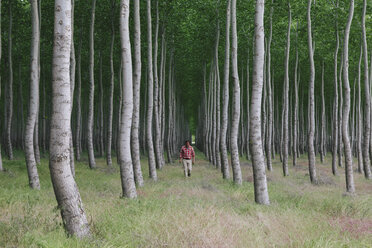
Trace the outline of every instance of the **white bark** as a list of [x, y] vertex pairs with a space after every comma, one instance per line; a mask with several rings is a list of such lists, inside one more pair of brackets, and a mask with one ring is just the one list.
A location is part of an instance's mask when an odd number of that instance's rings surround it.
[[40, 183], [37, 169], [35, 156], [34, 149], [34, 137], [35, 125], [38, 112], [39, 102], [39, 82], [40, 78], [39, 71], [39, 55], [38, 55], [40, 43], [39, 17], [38, 14], [38, 4], [37, 0], [31, 0], [32, 30], [31, 53], [31, 61], [30, 66], [31, 70], [30, 81], [30, 99], [29, 103], [28, 116], [26, 125], [25, 136], [25, 152], [26, 164], [28, 173], [29, 183], [30, 187], [34, 189], [40, 189]]
[[89, 76], [89, 105], [87, 127], [88, 151], [89, 165], [91, 169], [94, 169], [96, 166], [94, 155], [93, 131], [94, 119], [94, 32], [95, 12], [96, 0], [92, 0], [91, 18], [90, 29], [90, 35], [89, 39], [90, 49], [90, 53]]
[[129, 0], [121, 0], [120, 7], [120, 26], [121, 48], [121, 56], [123, 63], [123, 85], [122, 89], [123, 93], [122, 110], [120, 124], [119, 144], [120, 156], [120, 171], [123, 195], [123, 197], [133, 198], [137, 197], [136, 189], [134, 180], [132, 159], [131, 156], [130, 135], [131, 131], [133, 110], [133, 91], [132, 64], [131, 49], [129, 29]]
[[[272, 139], [273, 117], [272, 98], [271, 77], [271, 54], [272, 32], [272, 20], [273, 12], [274, 8], [271, 5], [270, 12], [270, 24], [269, 37], [267, 47], [267, 52], [268, 50], [267, 57], [267, 78], [268, 110], [268, 118], [267, 139], [265, 145], [266, 143], [266, 154], [267, 168], [270, 172], [272, 169], [272, 148], [271, 150], [272, 143]], [[272, 5], [273, 5], [274, 0], [272, 0]], [[249, 95], [248, 94], [247, 99], [249, 99]], [[246, 79], [249, 81], [249, 78]], [[249, 91], [246, 92], [249, 93]], [[248, 86], [249, 88], [249, 83]]]
[[342, 129], [342, 133], [344, 146], [345, 158], [345, 168], [346, 188], [347, 192], [352, 194], [355, 192], [355, 188], [353, 174], [353, 169], [351, 148], [350, 144], [349, 135], [349, 130], [348, 126], [349, 122], [350, 104], [350, 96], [349, 73], [349, 47], [348, 49], [350, 30], [354, 12], [354, 0], [350, 0], [350, 4], [348, 21], [345, 29], [344, 42], [344, 53], [343, 70], [344, 88], [345, 100], [343, 108]]
[[232, 0], [231, 5], [231, 23], [232, 33], [231, 56], [232, 67], [233, 89], [232, 114], [231, 135], [231, 161], [233, 172], [233, 178], [234, 182], [238, 185], [242, 185], [242, 177], [240, 165], [239, 156], [238, 143], [237, 145], [239, 127], [240, 111], [240, 88], [238, 70], [237, 57], [238, 49], [237, 34], [236, 11], [236, 0]]
[[266, 205], [270, 204], [267, 185], [264, 156], [262, 147], [261, 128], [261, 103], [262, 99], [264, 56], [264, 0], [257, 0], [256, 3], [255, 26], [255, 53], [253, 63], [252, 93], [250, 112], [250, 146], [252, 157], [254, 184], [255, 199], [256, 203]]
[[9, 58], [8, 59], [9, 71], [8, 88], [6, 96], [7, 97], [6, 122], [6, 150], [9, 160], [13, 160], [13, 150], [11, 136], [12, 119], [13, 115], [13, 72], [12, 51], [12, 27], [13, 23], [12, 10], [12, 1], [9, 1], [9, 20], [8, 41], [8, 54]]
[[[357, 135], [356, 139], [357, 145], [358, 168], [358, 173], [363, 173], [363, 166], [362, 145], [362, 134], [363, 122], [362, 118], [361, 99], [361, 65], [363, 53], [363, 48], [361, 43], [361, 45], [360, 56], [358, 64], [358, 94], [357, 115]], [[355, 102], [355, 98], [354, 96], [354, 100]], [[354, 93], [355, 95], [355, 90]]]
[[[336, 47], [334, 55], [334, 94], [335, 94], [334, 98], [333, 129], [333, 137], [332, 158], [332, 171], [333, 175], [337, 175], [337, 164], [338, 142], [339, 135], [338, 126], [338, 67], [337, 69], [338, 61], [339, 41], [339, 37], [337, 19], [337, 14], [336, 17]], [[337, 8], [338, 6], [338, 0], [337, 2]]]
[[154, 103], [153, 98], [154, 88], [153, 73], [152, 44], [152, 29], [151, 6], [151, 0], [147, 0], [147, 15], [148, 21], [147, 19], [148, 29], [148, 90], [147, 95], [148, 95], [147, 118], [147, 124], [146, 128], [147, 136], [148, 160], [150, 178], [156, 181], [157, 177], [155, 157], [152, 132], [153, 108]]
[[371, 124], [370, 119], [371, 107], [370, 84], [369, 80], [370, 80], [368, 73], [368, 51], [366, 35], [365, 20], [366, 11], [367, 5], [367, 0], [363, 1], [362, 24], [362, 29], [363, 51], [364, 73], [363, 72], [364, 78], [364, 89], [365, 95], [364, 122], [364, 126], [363, 145], [362, 150], [363, 156], [364, 174], [366, 179], [371, 179], [371, 173], [369, 153], [370, 142]]
[[54, 190], [65, 228], [68, 234], [82, 238], [90, 235], [90, 231], [79, 192], [70, 168], [70, 148], [71, 100], [70, 77], [69, 71], [70, 61], [71, 37], [71, 1], [59, 0], [55, 0], [54, 38], [52, 82], [53, 96], [50, 137], [50, 160], [49, 167]]
[[140, 154], [139, 135], [140, 113], [140, 95], [141, 73], [141, 46], [140, 15], [140, 0], [135, 0], [134, 3], [134, 65], [133, 88], [133, 114], [131, 136], [131, 150], [133, 165], [135, 183], [140, 187], [144, 185], [143, 179], [140, 161]]
[[314, 61], [313, 54], [314, 56], [312, 36], [311, 15], [311, 8], [312, 0], [308, 0], [307, 14], [308, 38], [308, 42], [310, 66], [309, 94], [309, 122], [308, 143], [308, 147], [309, 169], [310, 179], [312, 183], [317, 183], [315, 164], [315, 151], [314, 144], [315, 122], [315, 109], [314, 92], [315, 70]]

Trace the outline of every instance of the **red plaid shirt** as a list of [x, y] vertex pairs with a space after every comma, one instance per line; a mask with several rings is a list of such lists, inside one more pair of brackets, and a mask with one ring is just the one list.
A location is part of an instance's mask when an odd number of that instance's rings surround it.
[[192, 146], [190, 146], [187, 148], [186, 146], [182, 146], [181, 150], [180, 151], [180, 160], [181, 158], [184, 159], [190, 159], [195, 157], [195, 154], [193, 149]]

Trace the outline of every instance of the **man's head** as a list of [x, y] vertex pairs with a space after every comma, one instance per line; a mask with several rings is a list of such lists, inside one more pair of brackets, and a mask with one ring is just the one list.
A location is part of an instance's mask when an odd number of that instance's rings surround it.
[[190, 146], [190, 141], [188, 140], [185, 141], [185, 146], [188, 147]]

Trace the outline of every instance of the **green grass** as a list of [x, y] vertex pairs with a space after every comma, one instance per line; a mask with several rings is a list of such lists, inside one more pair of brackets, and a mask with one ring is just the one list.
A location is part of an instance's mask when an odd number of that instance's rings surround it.
[[[118, 168], [113, 172], [108, 170], [103, 159], [97, 159], [98, 170], [89, 170], [86, 161], [76, 164], [76, 178], [93, 234], [92, 238], [84, 240], [66, 237], [51, 185], [47, 159], [43, 159], [39, 169], [42, 190], [38, 191], [29, 189], [24, 159], [19, 152], [15, 161], [4, 160], [4, 166], [8, 170], [0, 175], [0, 247], [237, 247], [372, 247], [372, 182], [364, 179], [362, 175], [355, 173], [357, 195], [353, 197], [343, 195], [345, 187], [343, 169], [339, 168], [340, 176], [331, 176], [330, 157], [326, 157], [325, 165], [317, 164], [318, 175], [323, 183], [316, 186], [309, 184], [306, 156], [299, 159], [297, 168], [290, 167], [290, 177], [284, 178], [281, 173], [281, 163], [274, 159], [274, 172], [268, 172], [269, 190], [271, 206], [261, 206], [254, 203], [252, 171], [248, 161], [242, 159], [242, 167], [244, 183], [241, 187], [237, 187], [229, 180], [222, 180], [220, 172], [205, 161], [200, 153], [197, 154], [197, 163], [190, 178], [185, 179], [180, 164], [168, 165], [158, 173], [159, 181], [155, 183], [147, 179], [143, 188], [138, 189], [138, 199], [132, 200], [120, 198], [121, 192]], [[147, 161], [142, 160], [144, 176], [148, 179]]]

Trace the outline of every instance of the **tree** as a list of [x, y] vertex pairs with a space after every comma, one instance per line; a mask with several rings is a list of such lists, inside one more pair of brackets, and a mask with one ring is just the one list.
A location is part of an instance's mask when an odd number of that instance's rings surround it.
[[148, 89], [147, 94], [148, 94], [147, 117], [147, 125], [146, 125], [148, 157], [149, 170], [150, 178], [156, 181], [157, 179], [154, 148], [152, 134], [152, 126], [154, 98], [153, 94], [154, 92], [153, 72], [152, 45], [152, 29], [151, 6], [151, 0], [147, 0], [147, 15], [148, 21], [147, 19], [148, 31]]
[[[267, 83], [268, 105], [268, 124], [266, 140], [266, 154], [267, 168], [270, 172], [272, 169], [272, 157], [271, 159], [272, 153], [272, 139], [273, 117], [272, 98], [271, 77], [271, 55], [272, 33], [272, 19], [274, 8], [273, 6], [274, 0], [272, 0], [272, 5], [270, 9], [270, 24], [269, 37], [267, 45]], [[247, 75], [247, 79], [249, 82], [249, 75]], [[249, 100], [249, 95], [247, 95], [247, 100]], [[249, 90], [247, 90], [247, 94], [249, 94]], [[249, 71], [249, 67], [247, 70]]]
[[55, 6], [53, 59], [52, 76], [52, 88], [53, 92], [52, 97], [53, 104], [52, 110], [50, 136], [50, 158], [49, 167], [54, 191], [62, 217], [65, 229], [69, 235], [76, 236], [80, 238], [85, 237], [90, 235], [90, 230], [78, 189], [70, 168], [70, 133], [71, 103], [70, 74], [69, 74], [71, 42], [71, 1], [55, 0]]
[[[332, 171], [333, 175], [337, 175], [337, 163], [338, 139], [339, 135], [338, 126], [338, 67], [337, 69], [338, 63], [339, 39], [338, 27], [337, 18], [337, 11], [336, 14], [336, 46], [334, 54], [334, 91], [333, 120], [333, 137], [332, 158]], [[337, 4], [336, 8], [338, 8], [338, 2], [337, 0]]]
[[349, 13], [347, 24], [345, 29], [344, 42], [344, 47], [343, 73], [344, 85], [343, 83], [344, 91], [344, 99], [345, 101], [343, 107], [342, 132], [343, 141], [344, 145], [345, 159], [345, 166], [346, 188], [347, 192], [352, 194], [355, 192], [355, 188], [353, 174], [352, 156], [350, 143], [348, 130], [349, 130], [348, 124], [349, 120], [350, 104], [350, 96], [349, 73], [349, 40], [350, 30], [353, 17], [354, 13], [354, 0], [350, 0], [350, 4]]
[[[1, 62], [2, 52], [2, 46], [1, 37], [2, 39], [1, 32], [1, 0], [0, 1], [0, 60]], [[1, 151], [1, 144], [0, 147], [0, 171], [3, 171], [4, 170], [3, 165]], [[0, 99], [1, 97], [1, 75], [0, 77]]]
[[233, 178], [234, 182], [238, 185], [242, 185], [242, 178], [239, 157], [239, 153], [237, 141], [238, 141], [238, 137], [240, 114], [240, 88], [238, 70], [237, 58], [238, 48], [237, 39], [236, 8], [236, 0], [231, 0], [231, 23], [232, 33], [231, 56], [232, 68], [233, 88], [232, 111], [231, 136], [231, 160], [233, 172]]
[[133, 198], [137, 197], [134, 179], [130, 143], [130, 136], [132, 123], [133, 107], [133, 89], [132, 66], [131, 47], [129, 33], [129, 0], [121, 0], [120, 9], [120, 26], [121, 48], [121, 53], [123, 64], [123, 85], [122, 89], [123, 93], [123, 97], [121, 113], [119, 141], [120, 171], [122, 185], [123, 197]]
[[94, 155], [93, 134], [94, 111], [94, 86], [95, 88], [94, 81], [94, 30], [95, 16], [95, 12], [96, 0], [92, 0], [91, 18], [90, 29], [89, 45], [90, 49], [89, 55], [90, 59], [89, 68], [89, 105], [88, 103], [89, 107], [87, 126], [88, 151], [89, 163], [89, 167], [93, 170], [96, 166]]
[[25, 152], [26, 164], [28, 173], [29, 183], [30, 187], [34, 189], [40, 189], [40, 183], [38, 174], [37, 169], [34, 148], [34, 135], [36, 119], [38, 114], [39, 102], [39, 81], [40, 77], [39, 72], [39, 55], [40, 37], [38, 7], [38, 2], [39, 1], [35, 0], [30, 1], [31, 5], [32, 23], [32, 36], [31, 57], [31, 61], [30, 66], [31, 70], [30, 83], [30, 95], [28, 116], [26, 125], [25, 138]]
[[314, 89], [315, 73], [314, 58], [313, 56], [314, 54], [312, 37], [311, 14], [311, 8], [312, 0], [308, 0], [307, 14], [308, 38], [309, 57], [310, 65], [310, 69], [309, 92], [309, 121], [308, 144], [309, 169], [310, 179], [313, 184], [318, 182], [317, 181], [316, 177], [315, 160], [314, 137], [315, 135], [315, 112]]
[[364, 79], [364, 85], [365, 101], [364, 116], [365, 114], [364, 121], [364, 130], [363, 143], [362, 152], [363, 156], [364, 174], [366, 179], [370, 179], [371, 177], [370, 161], [369, 154], [370, 139], [371, 127], [370, 117], [371, 109], [370, 83], [369, 81], [370, 79], [368, 73], [368, 51], [366, 35], [365, 20], [366, 11], [367, 5], [367, 0], [363, 0], [362, 23], [362, 33], [363, 51], [364, 73], [363, 71]]
[[251, 99], [250, 116], [250, 148], [252, 156], [252, 160], [254, 184], [255, 199], [256, 203], [266, 205], [270, 204], [269, 199], [266, 176], [261, 134], [261, 107], [263, 83], [264, 51], [264, 8], [265, 0], [256, 0], [255, 29], [255, 55], [253, 61], [252, 95]]
[[140, 15], [140, 0], [135, 0], [134, 3], [134, 65], [133, 88], [133, 114], [131, 136], [131, 151], [133, 164], [134, 174], [134, 178], [137, 185], [141, 187], [144, 184], [143, 179], [140, 161], [140, 152], [139, 135], [140, 113], [140, 95], [141, 73], [141, 46]]

